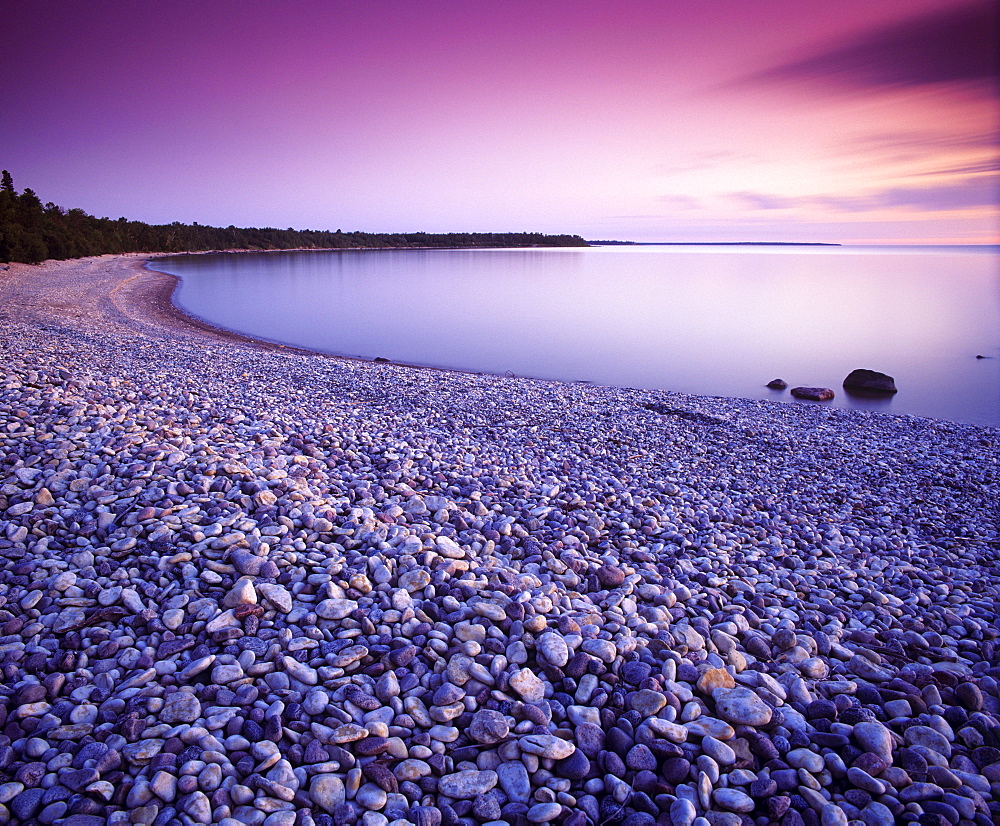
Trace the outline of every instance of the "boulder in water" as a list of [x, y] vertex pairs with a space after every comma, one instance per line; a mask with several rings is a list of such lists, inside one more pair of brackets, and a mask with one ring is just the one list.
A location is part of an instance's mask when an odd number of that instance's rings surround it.
[[833, 390], [829, 388], [807, 387], [795, 387], [790, 392], [796, 398], [817, 401], [825, 401], [833, 399], [835, 394]]
[[893, 394], [897, 392], [893, 377], [880, 372], [864, 369], [855, 369], [845, 379], [843, 383], [844, 388], [850, 391], [859, 391], [875, 393]]

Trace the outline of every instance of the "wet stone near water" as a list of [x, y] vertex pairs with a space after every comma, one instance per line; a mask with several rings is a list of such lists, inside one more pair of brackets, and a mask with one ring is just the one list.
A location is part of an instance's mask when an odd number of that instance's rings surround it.
[[674, 823], [991, 823], [1000, 818], [998, 445], [997, 429], [824, 408], [377, 366], [229, 339], [164, 316], [144, 292], [160, 282], [127, 257], [13, 268], [0, 279], [0, 407], [0, 822], [297, 824]]

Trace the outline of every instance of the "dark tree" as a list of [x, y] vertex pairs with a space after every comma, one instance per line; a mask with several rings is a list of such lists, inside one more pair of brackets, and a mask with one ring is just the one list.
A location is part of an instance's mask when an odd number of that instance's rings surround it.
[[175, 222], [168, 225], [151, 225], [125, 219], [96, 218], [77, 208], [66, 210], [51, 202], [44, 205], [30, 188], [17, 195], [10, 172], [3, 171], [0, 181], [0, 261], [39, 262], [48, 257], [60, 259], [121, 252], [178, 252], [233, 249], [256, 250], [301, 248], [312, 249], [502, 247], [557, 246], [587, 246], [581, 237], [573, 235], [543, 235], [539, 233], [375, 233], [265, 228], [216, 227]]

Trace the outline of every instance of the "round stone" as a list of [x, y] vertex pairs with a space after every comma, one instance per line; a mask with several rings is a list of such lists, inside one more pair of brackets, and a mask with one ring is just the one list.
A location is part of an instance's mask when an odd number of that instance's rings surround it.
[[657, 769], [657, 761], [655, 756], [652, 752], [649, 747], [644, 744], [637, 744], [631, 748], [626, 756], [626, 766], [630, 769], [636, 772], [646, 770], [651, 771]]
[[702, 747], [703, 751], [721, 766], [728, 766], [732, 765], [736, 762], [737, 758], [735, 751], [728, 745], [710, 736], [705, 736], [702, 740]]
[[967, 681], [959, 683], [955, 690], [955, 695], [959, 702], [967, 709], [973, 712], [982, 710], [984, 705], [984, 700], [983, 695], [979, 687], [974, 682]]
[[557, 802], [545, 802], [538, 803], [529, 808], [525, 815], [528, 821], [532, 823], [547, 823], [557, 819], [560, 815], [562, 811], [562, 805]]
[[414, 594], [421, 591], [429, 585], [431, 581], [430, 573], [423, 569], [416, 569], [400, 575], [399, 580], [399, 586], [409, 592]]
[[852, 735], [862, 749], [877, 755], [888, 764], [892, 764], [892, 753], [893, 743], [891, 734], [887, 728], [879, 722], [858, 722], [853, 728]]
[[773, 714], [772, 709], [755, 693], [751, 690], [746, 688], [736, 688], [732, 689], [720, 688], [714, 691], [713, 695], [719, 715], [728, 722], [733, 724], [751, 726], [764, 726], [770, 722]]
[[812, 773], [816, 773], [824, 769], [825, 765], [824, 759], [821, 755], [806, 748], [799, 748], [789, 751], [785, 758], [789, 765], [795, 768], [804, 769]]
[[318, 774], [313, 777], [309, 790], [309, 796], [313, 803], [325, 811], [331, 813], [346, 801], [346, 789], [343, 780], [332, 774]]
[[511, 800], [520, 804], [527, 804], [531, 794], [531, 784], [527, 770], [522, 762], [506, 762], [500, 764], [496, 769], [499, 785]]
[[524, 701], [532, 703], [540, 702], [545, 696], [545, 684], [529, 669], [523, 668], [510, 677], [510, 685]]
[[160, 721], [168, 724], [187, 723], [193, 723], [198, 719], [201, 713], [201, 703], [193, 693], [185, 691], [175, 691], [167, 695], [159, 715]]
[[577, 748], [570, 756], [559, 761], [553, 771], [556, 776], [567, 778], [571, 780], [581, 780], [587, 777], [591, 770], [591, 762], [581, 749]]
[[468, 730], [469, 736], [478, 743], [488, 745], [493, 744], [507, 737], [510, 730], [506, 718], [499, 712], [487, 709], [481, 709], [474, 714]]
[[670, 822], [675, 826], [691, 826], [697, 816], [697, 810], [695, 804], [690, 800], [683, 798], [678, 798], [671, 803], [669, 811]]
[[356, 793], [355, 798], [358, 804], [367, 810], [372, 811], [378, 811], [385, 807], [388, 799], [386, 791], [376, 783], [370, 782], [362, 785]]
[[621, 568], [610, 565], [602, 565], [596, 572], [600, 584], [605, 588], [616, 588], [622, 585], [625, 579], [625, 573]]
[[847, 777], [848, 781], [856, 787], [876, 796], [884, 794], [886, 790], [883, 782], [873, 777], [863, 770], [855, 766], [848, 768]]
[[575, 750], [576, 746], [571, 742], [551, 734], [530, 734], [522, 737], [518, 740], [518, 744], [523, 752], [537, 755], [541, 757], [557, 760], [568, 758]]
[[702, 672], [697, 681], [698, 690], [705, 694], [711, 695], [714, 690], [720, 688], [731, 689], [735, 687], [735, 680], [728, 670], [724, 668], [709, 668]]
[[922, 746], [947, 758], [951, 756], [952, 750], [951, 744], [943, 734], [928, 726], [917, 725], [908, 727], [904, 733], [904, 738], [908, 744]]
[[438, 784], [439, 791], [446, 796], [459, 799], [471, 799], [492, 789], [498, 782], [497, 772], [490, 770], [481, 771], [475, 770], [464, 770], [441, 777]]
[[713, 800], [722, 808], [727, 811], [741, 813], [746, 813], [752, 811], [755, 806], [754, 800], [744, 792], [734, 788], [720, 788], [714, 790], [712, 794]]
[[541, 635], [537, 644], [538, 651], [548, 664], [558, 667], [562, 667], [568, 664], [570, 654], [568, 645], [562, 635], [552, 630]]
[[588, 722], [584, 722], [577, 725], [574, 734], [577, 746], [582, 752], [590, 758], [594, 758], [604, 748], [606, 740], [606, 735], [603, 729], [599, 725]]

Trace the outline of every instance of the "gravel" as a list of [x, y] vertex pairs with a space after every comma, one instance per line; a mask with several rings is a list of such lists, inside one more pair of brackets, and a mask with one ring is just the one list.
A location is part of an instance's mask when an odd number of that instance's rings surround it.
[[865, 412], [435, 371], [338, 359], [255, 343], [182, 320], [165, 301], [171, 282], [126, 256], [13, 267], [0, 278], [0, 556], [0, 822], [59, 824], [496, 824], [991, 823], [1000, 817], [998, 429]]

